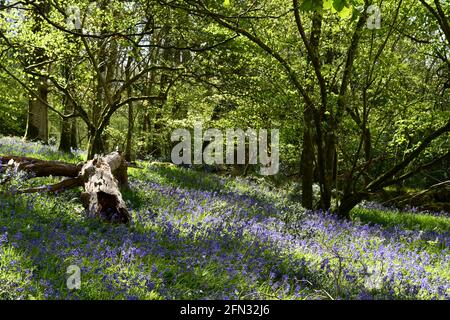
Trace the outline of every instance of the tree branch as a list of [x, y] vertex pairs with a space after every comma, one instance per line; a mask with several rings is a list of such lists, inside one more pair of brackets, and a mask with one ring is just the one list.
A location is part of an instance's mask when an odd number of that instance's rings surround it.
[[450, 119], [444, 126], [443, 126], [424, 138], [418, 147], [404, 158], [404, 160], [393, 167], [385, 173], [380, 176], [367, 185], [365, 189], [367, 191], [374, 191], [378, 190], [386, 185], [393, 176], [402, 170], [413, 160], [420, 155], [421, 152], [431, 144], [434, 140], [440, 136], [445, 133], [450, 132]]
[[[307, 107], [313, 108], [314, 104], [306, 91], [301, 84], [297, 76], [288, 63], [280, 54], [270, 47], [259, 38], [253, 35], [248, 31], [237, 26], [233, 25], [226, 21], [219, 15], [209, 10], [202, 4], [198, 2], [194, 1], [189, 1], [196, 9], [204, 15], [209, 16], [219, 24], [226, 28], [244, 36], [251, 41], [257, 45], [267, 53], [277, 60], [280, 64], [285, 70], [289, 77], [289, 78], [299, 92], [303, 98]], [[190, 11], [188, 8], [180, 7], [186, 11]]]

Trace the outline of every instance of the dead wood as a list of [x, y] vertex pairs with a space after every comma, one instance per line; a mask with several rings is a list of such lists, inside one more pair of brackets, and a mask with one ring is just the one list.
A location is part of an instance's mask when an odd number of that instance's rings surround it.
[[54, 193], [80, 186], [84, 186], [84, 191], [81, 196], [81, 200], [85, 208], [90, 216], [97, 216], [105, 220], [115, 223], [129, 223], [131, 219], [119, 188], [128, 188], [127, 163], [120, 152], [113, 152], [104, 156], [95, 156], [92, 160], [76, 165], [58, 161], [47, 161], [28, 157], [6, 156], [0, 156], [2, 168], [13, 168], [17, 171], [24, 171], [30, 173], [29, 178], [51, 176], [63, 176], [67, 178], [56, 184], [25, 189], [17, 190], [16, 193], [29, 193], [50, 192]]
[[2, 167], [13, 167], [19, 171], [25, 171], [31, 173], [36, 177], [56, 176], [67, 177], [77, 177], [81, 169], [82, 164], [77, 165], [64, 162], [56, 161], [48, 161], [27, 157], [21, 157], [6, 155], [8, 156], [0, 156], [0, 160], [2, 164]]
[[113, 152], [111, 154], [88, 161], [82, 168], [80, 174], [83, 178], [85, 191], [82, 197], [83, 204], [90, 213], [112, 222], [121, 223], [128, 223], [130, 220], [130, 216], [121, 195], [120, 186], [124, 187], [128, 185], [127, 169], [125, 160], [119, 152]]

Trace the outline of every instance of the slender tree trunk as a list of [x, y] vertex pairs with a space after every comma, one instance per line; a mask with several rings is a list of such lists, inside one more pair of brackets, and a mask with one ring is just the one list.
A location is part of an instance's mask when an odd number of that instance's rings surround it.
[[[155, 111], [153, 121], [153, 129], [151, 141], [151, 152], [157, 157], [164, 156], [164, 145], [162, 140], [156, 138], [160, 134], [163, 129], [162, 119], [164, 105], [164, 101], [155, 101], [154, 105]], [[169, 79], [166, 74], [162, 74], [160, 79], [159, 88], [159, 94], [162, 95], [166, 88], [166, 85], [168, 85]], [[166, 59], [169, 55], [165, 52], [164, 56]], [[164, 51], [168, 53], [168, 50]]]
[[[92, 158], [95, 154], [99, 154], [104, 152], [104, 142], [100, 133], [96, 130], [90, 130], [88, 138], [89, 138], [88, 147], [88, 158]], [[101, 118], [102, 102], [104, 98], [103, 90], [98, 83], [97, 92], [97, 96], [92, 109], [92, 121], [95, 128], [99, 127], [101, 122]]]
[[[72, 136], [74, 132], [73, 131], [73, 118], [68, 119], [61, 119], [61, 129], [60, 136], [59, 151], [70, 153], [73, 146], [72, 144], [73, 140], [74, 140]], [[65, 95], [63, 99], [64, 113], [65, 115], [70, 114], [74, 112], [74, 108], [69, 98]], [[71, 81], [70, 80], [70, 74], [69, 69], [66, 64], [62, 68], [63, 75], [67, 82]]]
[[321, 203], [322, 209], [327, 210], [331, 207], [332, 190], [333, 186], [334, 178], [335, 167], [336, 145], [336, 137], [334, 132], [330, 128], [330, 131], [326, 132], [325, 143], [325, 150], [324, 155], [325, 157], [324, 162], [325, 168], [324, 180], [322, 183], [323, 188], [321, 196]]
[[312, 133], [311, 122], [312, 120], [309, 114], [309, 111], [305, 111], [304, 116], [303, 148], [301, 158], [301, 164], [302, 186], [302, 205], [307, 209], [313, 209], [313, 189], [312, 189], [314, 174], [314, 150], [312, 142]]
[[[126, 144], [125, 159], [128, 161], [132, 161], [132, 142], [133, 138], [134, 122], [133, 120], [134, 116], [133, 104], [131, 101], [128, 106], [128, 122], [127, 139]], [[131, 97], [131, 92], [130, 95]]]
[[[134, 121], [134, 116], [133, 103], [131, 100], [128, 104], [128, 121], [127, 134], [125, 152], [125, 160], [131, 162], [132, 160], [132, 143], [133, 139]], [[132, 65], [133, 61], [132, 57], [130, 56], [127, 61], [126, 69], [125, 71], [125, 75], [126, 81], [129, 81], [130, 77], [130, 69]], [[127, 98], [131, 98], [132, 96], [132, 88], [133, 87], [129, 86], [126, 91], [127, 93]], [[137, 53], [136, 50], [135, 53]]]
[[75, 118], [74, 117], [71, 121], [71, 147], [74, 149], [78, 149], [78, 134], [77, 123], [77, 119]]
[[[368, 162], [371, 160], [372, 154], [371, 149], [372, 151], [372, 146], [370, 129], [369, 128], [365, 128], [364, 135], [364, 151], [365, 161]], [[364, 184], [365, 186], [369, 184], [370, 182], [370, 180], [368, 176], [366, 174], [364, 177]]]

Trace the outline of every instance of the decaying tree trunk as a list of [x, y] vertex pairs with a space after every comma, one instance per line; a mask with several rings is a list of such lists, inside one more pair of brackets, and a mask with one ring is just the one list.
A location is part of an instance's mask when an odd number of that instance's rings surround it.
[[120, 191], [119, 186], [127, 186], [126, 162], [120, 153], [115, 152], [105, 156], [96, 158], [87, 162], [82, 168], [80, 174], [83, 178], [85, 192], [82, 193], [82, 202], [86, 209], [92, 214], [98, 216], [106, 220], [117, 223], [128, 223], [130, 220], [130, 216], [127, 210]]
[[26, 157], [0, 156], [0, 160], [4, 167], [11, 167], [16, 170], [25, 171], [32, 175], [29, 177], [60, 176], [68, 177], [58, 183], [53, 185], [27, 189], [17, 191], [17, 193], [50, 192], [56, 192], [79, 186], [84, 186], [84, 191], [81, 195], [81, 200], [85, 208], [89, 213], [90, 216], [97, 216], [113, 223], [129, 223], [131, 218], [129, 214], [119, 188], [128, 187], [127, 167], [127, 163], [120, 152], [114, 152], [104, 156], [97, 156], [83, 164], [76, 165], [55, 161], [47, 161]]
[[35, 177], [57, 176], [72, 177], [77, 177], [83, 165], [81, 164], [76, 165], [58, 161], [47, 161], [28, 157], [14, 156], [0, 156], [0, 160], [4, 167], [14, 167], [18, 171], [25, 171], [31, 174]]

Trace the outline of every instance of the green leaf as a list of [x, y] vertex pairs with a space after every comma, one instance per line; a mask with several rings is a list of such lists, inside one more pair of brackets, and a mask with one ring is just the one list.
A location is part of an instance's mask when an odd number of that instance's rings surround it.
[[345, 6], [346, 6], [346, 1], [344, 0], [334, 0], [333, 2], [333, 6], [336, 11], [338, 12], [342, 11]]
[[331, 10], [333, 7], [333, 0], [324, 0], [323, 4], [323, 8], [326, 10]]
[[341, 18], [347, 18], [351, 16], [353, 12], [353, 11], [352, 7], [348, 6], [344, 6], [344, 8], [338, 13]]
[[301, 11], [310, 11], [319, 10], [323, 8], [320, 6], [321, 2], [317, 0], [303, 0], [300, 5], [299, 8]]
[[303, 11], [311, 11], [313, 8], [313, 0], [303, 0], [300, 5], [299, 9]]
[[231, 3], [231, 1], [229, 0], [224, 0], [224, 4], [223, 2], [224, 7], [230, 7]]

